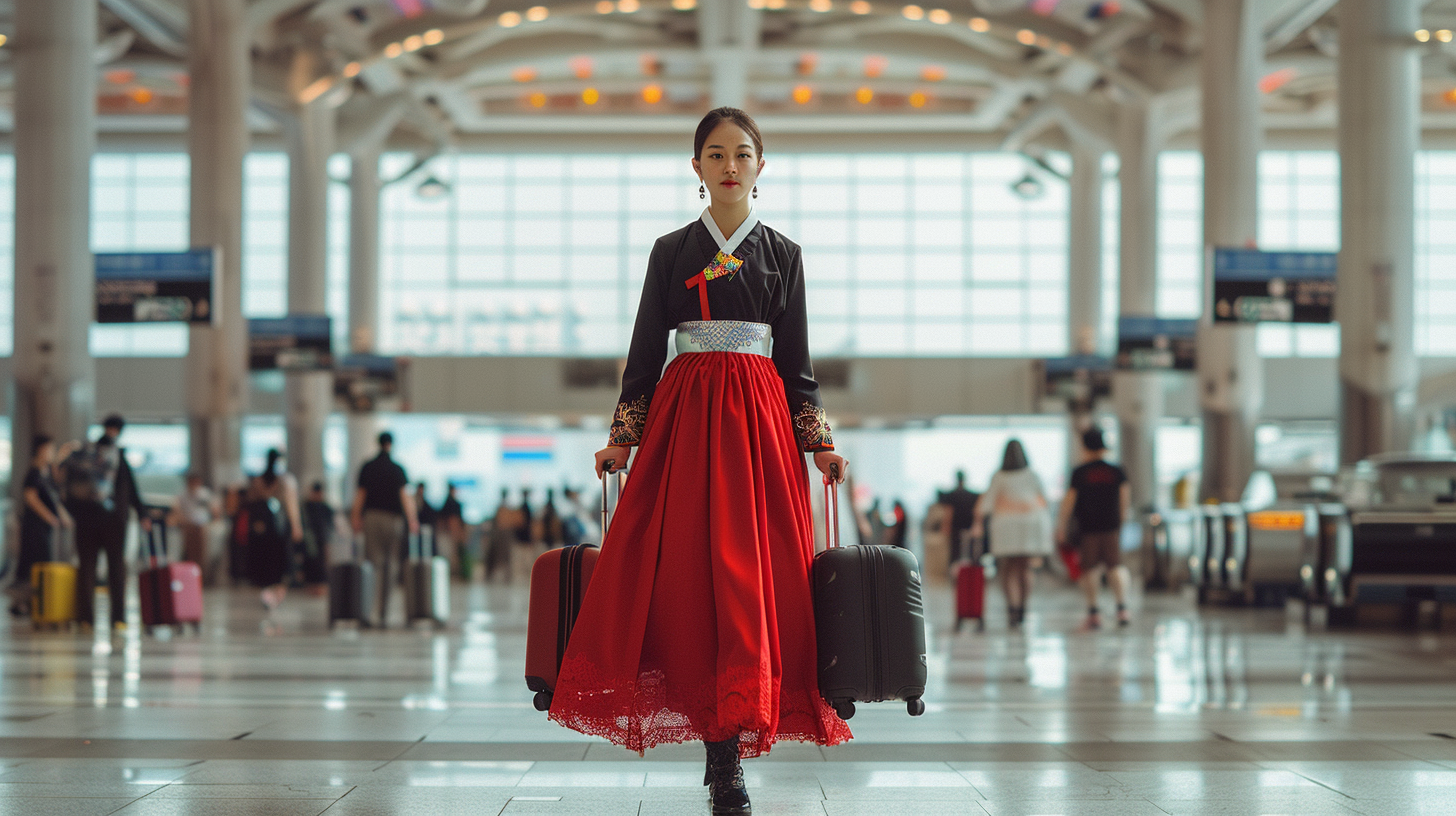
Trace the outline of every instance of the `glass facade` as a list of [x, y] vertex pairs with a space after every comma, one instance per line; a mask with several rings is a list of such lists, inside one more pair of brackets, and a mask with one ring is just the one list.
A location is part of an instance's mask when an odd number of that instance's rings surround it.
[[[1042, 173], [1040, 193], [1023, 199], [1010, 189], [1030, 165], [1017, 154], [770, 155], [756, 204], [764, 220], [802, 244], [810, 286], [811, 339], [820, 356], [1045, 356], [1065, 353], [1067, 192], [1064, 181]], [[689, 163], [679, 156], [457, 155], [431, 166], [454, 190], [433, 199], [418, 195], [415, 176], [385, 188], [382, 201], [380, 345], [387, 354], [620, 356], [626, 348], [648, 253], [655, 238], [694, 219], [703, 207]], [[107, 154], [93, 159], [92, 244], [97, 251], [176, 250], [188, 245], [188, 159], [184, 153]], [[1423, 151], [1417, 159], [1416, 348], [1423, 355], [1456, 355], [1456, 151]], [[1335, 250], [1338, 243], [1338, 160], [1332, 151], [1265, 151], [1260, 157], [1260, 244], [1269, 249]], [[1182, 318], [1198, 314], [1202, 276], [1201, 159], [1196, 152], [1168, 151], [1160, 158], [1159, 315]], [[249, 316], [282, 315], [286, 306], [288, 159], [283, 153], [254, 153], [245, 166], [244, 311]], [[329, 191], [329, 309], [340, 348], [347, 339], [348, 188], [339, 180]], [[92, 349], [97, 356], [185, 355], [187, 331], [181, 326], [92, 327]], [[13, 158], [0, 156], [0, 354], [11, 353], [13, 307]], [[1259, 342], [1265, 356], [1333, 356], [1339, 351], [1337, 327], [1263, 325]], [[1116, 158], [1108, 157], [1104, 218], [1104, 307], [1109, 327], [1116, 307], [1117, 210]], [[410, 166], [408, 156], [386, 156], [383, 177], [392, 178]], [[348, 177], [348, 159], [338, 155], [329, 166], [336, 180]]]

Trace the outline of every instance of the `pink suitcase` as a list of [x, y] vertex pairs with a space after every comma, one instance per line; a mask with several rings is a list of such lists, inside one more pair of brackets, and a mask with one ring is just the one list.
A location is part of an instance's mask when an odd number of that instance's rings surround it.
[[142, 621], [148, 629], [161, 625], [181, 625], [192, 624], [199, 632], [203, 609], [202, 594], [202, 573], [199, 565], [191, 562], [168, 562], [165, 520], [153, 516], [151, 530], [145, 535], [149, 567], [138, 574]]

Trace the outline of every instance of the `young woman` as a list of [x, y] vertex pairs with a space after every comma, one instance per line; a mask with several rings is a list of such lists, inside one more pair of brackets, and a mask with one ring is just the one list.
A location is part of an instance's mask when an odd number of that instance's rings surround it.
[[32, 458], [23, 483], [23, 508], [21, 516], [19, 557], [15, 571], [13, 584], [16, 600], [9, 610], [14, 616], [30, 615], [31, 597], [31, 575], [33, 564], [57, 560], [57, 539], [60, 529], [74, 527], [73, 521], [61, 503], [55, 479], [56, 447], [50, 436], [39, 434], [32, 439]]
[[249, 522], [248, 559], [250, 576], [254, 585], [261, 588], [260, 598], [265, 607], [271, 611], [282, 602], [293, 567], [289, 540], [296, 546], [303, 542], [304, 529], [301, 521], [297, 482], [295, 478], [281, 467], [282, 452], [270, 448], [264, 472], [250, 480], [248, 515]]
[[[814, 620], [809, 577], [814, 548], [805, 452], [812, 452], [817, 469], [844, 479], [846, 463], [834, 450], [808, 354], [804, 270], [799, 246], [758, 221], [751, 204], [762, 163], [763, 142], [754, 121], [737, 108], [719, 108], [706, 115], [696, 130], [692, 164], [711, 203], [698, 220], [657, 240], [650, 258], [609, 446], [596, 454], [598, 472], [623, 468], [634, 446], [636, 458], [561, 667], [550, 717], [563, 725], [639, 751], [661, 743], [703, 740], [707, 746], [707, 775], [715, 814], [750, 812], [739, 759], [763, 754], [780, 738], [834, 745], [851, 738], [849, 728], [818, 695]], [[669, 331], [675, 327], [677, 356], [664, 371]]]
[[991, 544], [1003, 582], [1010, 625], [1017, 628], [1022, 623], [1031, 586], [1032, 560], [1052, 554], [1052, 525], [1047, 502], [1039, 479], [1030, 468], [1023, 446], [1016, 438], [1006, 444], [1000, 470], [994, 474], [987, 491], [977, 500], [971, 534], [978, 537], [984, 534], [986, 514], [991, 515]]

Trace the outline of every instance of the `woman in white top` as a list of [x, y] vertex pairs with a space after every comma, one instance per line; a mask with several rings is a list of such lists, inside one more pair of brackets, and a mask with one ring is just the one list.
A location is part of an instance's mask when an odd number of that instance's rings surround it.
[[989, 487], [976, 503], [972, 535], [979, 537], [985, 533], [985, 516], [991, 515], [990, 540], [1003, 580], [1003, 588], [1008, 604], [1008, 616], [1012, 626], [1019, 626], [1022, 622], [1031, 583], [1030, 571], [1033, 560], [1053, 553], [1053, 530], [1047, 502], [1039, 479], [1029, 467], [1024, 448], [1017, 438], [1007, 442], [1001, 469], [993, 475]]

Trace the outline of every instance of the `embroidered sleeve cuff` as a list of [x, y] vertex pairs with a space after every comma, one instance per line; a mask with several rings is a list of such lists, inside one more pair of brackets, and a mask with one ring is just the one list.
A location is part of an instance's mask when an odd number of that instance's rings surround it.
[[644, 395], [630, 402], [620, 402], [617, 406], [611, 427], [609, 445], [626, 447], [635, 446], [640, 443], [645, 426], [650, 398]]
[[803, 450], [810, 452], [833, 450], [833, 444], [831, 430], [822, 407], [806, 402], [801, 407], [792, 420], [798, 441]]

